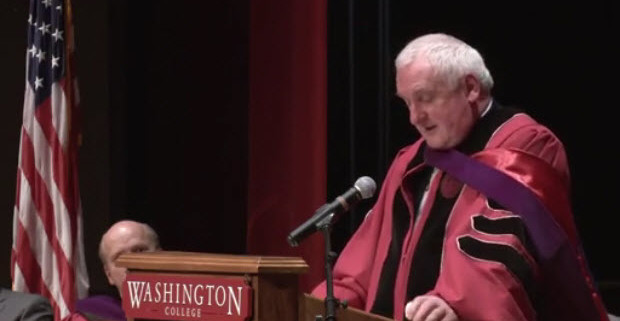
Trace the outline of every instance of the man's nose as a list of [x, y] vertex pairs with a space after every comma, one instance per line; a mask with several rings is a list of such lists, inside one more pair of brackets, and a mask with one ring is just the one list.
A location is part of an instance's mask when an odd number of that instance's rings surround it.
[[427, 113], [419, 106], [414, 104], [411, 104], [408, 106], [410, 118], [410, 123], [416, 125], [414, 124], [419, 124], [424, 121], [427, 117]]

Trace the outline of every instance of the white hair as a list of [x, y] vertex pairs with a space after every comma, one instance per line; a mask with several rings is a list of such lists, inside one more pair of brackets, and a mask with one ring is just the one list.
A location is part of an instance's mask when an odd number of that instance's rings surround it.
[[490, 92], [493, 86], [493, 79], [489, 71], [485, 65], [483, 58], [477, 50], [464, 42], [452, 36], [445, 34], [437, 33], [433, 34], [428, 34], [417, 38], [408, 43], [401, 51], [394, 62], [397, 69], [407, 66], [420, 57], [424, 57], [434, 69], [435, 74], [452, 86], [458, 85], [458, 81], [464, 76], [470, 74], [477, 78], [480, 82], [483, 90]]

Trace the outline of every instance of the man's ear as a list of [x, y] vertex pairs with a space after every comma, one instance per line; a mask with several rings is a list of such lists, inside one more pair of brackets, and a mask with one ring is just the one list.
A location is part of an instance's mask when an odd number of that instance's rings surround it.
[[108, 264], [103, 264], [104, 271], [108, 280], [109, 284], [114, 286], [113, 280], [111, 274], [111, 273], [108, 267]]
[[464, 77], [465, 83], [465, 94], [467, 99], [469, 103], [473, 103], [479, 99], [481, 94], [481, 84], [479, 80], [474, 76], [470, 74], [469, 74]]

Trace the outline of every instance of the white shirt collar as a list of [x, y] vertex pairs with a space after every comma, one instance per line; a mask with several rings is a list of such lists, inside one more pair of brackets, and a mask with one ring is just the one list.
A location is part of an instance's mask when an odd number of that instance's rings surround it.
[[493, 99], [490, 99], [485, 109], [481, 115], [480, 118], [484, 117], [489, 111], [491, 108], [493, 101]]

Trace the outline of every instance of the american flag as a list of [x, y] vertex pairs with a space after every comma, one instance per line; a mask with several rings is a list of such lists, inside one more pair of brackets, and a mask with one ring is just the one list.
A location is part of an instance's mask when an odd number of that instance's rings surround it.
[[53, 306], [56, 320], [60, 320], [73, 311], [76, 300], [87, 295], [88, 278], [84, 259], [81, 208], [78, 179], [77, 155], [80, 136], [78, 122], [79, 115], [76, 79], [73, 70], [73, 30], [71, 20], [71, 6], [68, 0], [31, 0], [28, 21], [28, 44], [26, 56], [26, 79], [20, 144], [19, 148], [15, 206], [14, 210], [11, 273], [14, 290], [41, 294], [49, 299]]

